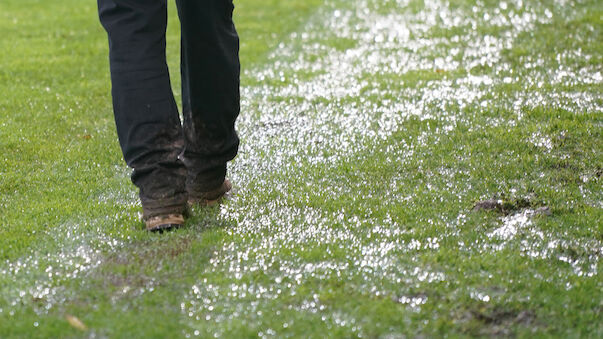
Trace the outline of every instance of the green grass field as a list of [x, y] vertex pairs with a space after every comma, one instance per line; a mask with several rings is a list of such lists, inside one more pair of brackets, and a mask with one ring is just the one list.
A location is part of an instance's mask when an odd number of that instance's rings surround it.
[[[300, 338], [515, 337], [602, 338], [603, 281], [599, 269], [603, 248], [603, 35], [603, 2], [596, 0], [452, 1], [388, 0], [236, 0], [235, 21], [241, 37], [242, 110], [238, 125], [242, 142], [239, 156], [229, 166], [236, 192], [219, 207], [195, 210], [184, 229], [161, 235], [146, 233], [139, 219], [140, 206], [118, 146], [111, 106], [106, 36], [97, 19], [95, 1], [2, 0], [0, 10], [0, 338], [296, 337]], [[168, 53], [176, 98], [180, 100], [178, 22], [173, 2], [169, 4]]]

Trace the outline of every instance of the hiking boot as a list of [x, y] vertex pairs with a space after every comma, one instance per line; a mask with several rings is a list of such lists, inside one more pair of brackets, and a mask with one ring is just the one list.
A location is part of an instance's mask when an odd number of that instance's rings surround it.
[[174, 213], [176, 214], [157, 215], [144, 220], [146, 226], [146, 230], [152, 232], [161, 232], [170, 230], [175, 229], [181, 227], [184, 223], [184, 214]]
[[228, 179], [224, 179], [223, 183], [218, 187], [214, 189], [207, 191], [198, 191], [188, 188], [188, 203], [191, 205], [210, 206], [214, 205], [220, 201], [224, 196], [228, 192], [232, 189], [232, 185]]

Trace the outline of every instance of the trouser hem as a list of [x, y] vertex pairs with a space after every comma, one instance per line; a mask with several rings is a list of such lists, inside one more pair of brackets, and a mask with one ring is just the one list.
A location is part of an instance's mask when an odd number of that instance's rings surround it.
[[226, 164], [214, 167], [200, 171], [195, 171], [195, 169], [188, 168], [188, 174], [186, 182], [186, 187], [189, 194], [193, 194], [201, 192], [207, 192], [217, 188], [224, 182], [226, 176], [227, 168]]

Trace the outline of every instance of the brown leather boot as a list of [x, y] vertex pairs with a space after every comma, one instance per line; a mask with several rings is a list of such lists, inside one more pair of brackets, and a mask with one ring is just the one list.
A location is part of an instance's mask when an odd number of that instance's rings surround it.
[[183, 214], [168, 214], [166, 215], [160, 215], [151, 217], [145, 220], [146, 230], [153, 232], [161, 232], [181, 227], [184, 223], [184, 218]]
[[188, 188], [188, 201], [189, 205], [212, 206], [219, 202], [224, 196], [228, 192], [232, 189], [232, 183], [226, 178], [223, 183], [218, 187], [212, 190], [204, 192], [199, 192]]

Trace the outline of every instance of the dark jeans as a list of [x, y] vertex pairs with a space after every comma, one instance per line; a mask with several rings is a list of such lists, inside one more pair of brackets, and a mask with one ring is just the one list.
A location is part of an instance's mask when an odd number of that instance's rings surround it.
[[239, 39], [232, 20], [233, 0], [176, 0], [181, 26], [181, 73], [184, 123], [181, 124], [171, 87], [165, 53], [165, 36], [167, 21], [167, 0], [98, 0], [99, 18], [109, 37], [110, 62], [113, 103], [117, 132], [125, 161], [133, 170], [132, 181], [139, 189], [145, 217], [161, 214], [181, 212], [186, 204], [188, 190], [208, 191], [222, 184], [226, 173], [226, 162], [234, 158], [238, 150], [239, 140], [234, 127], [239, 111]]

